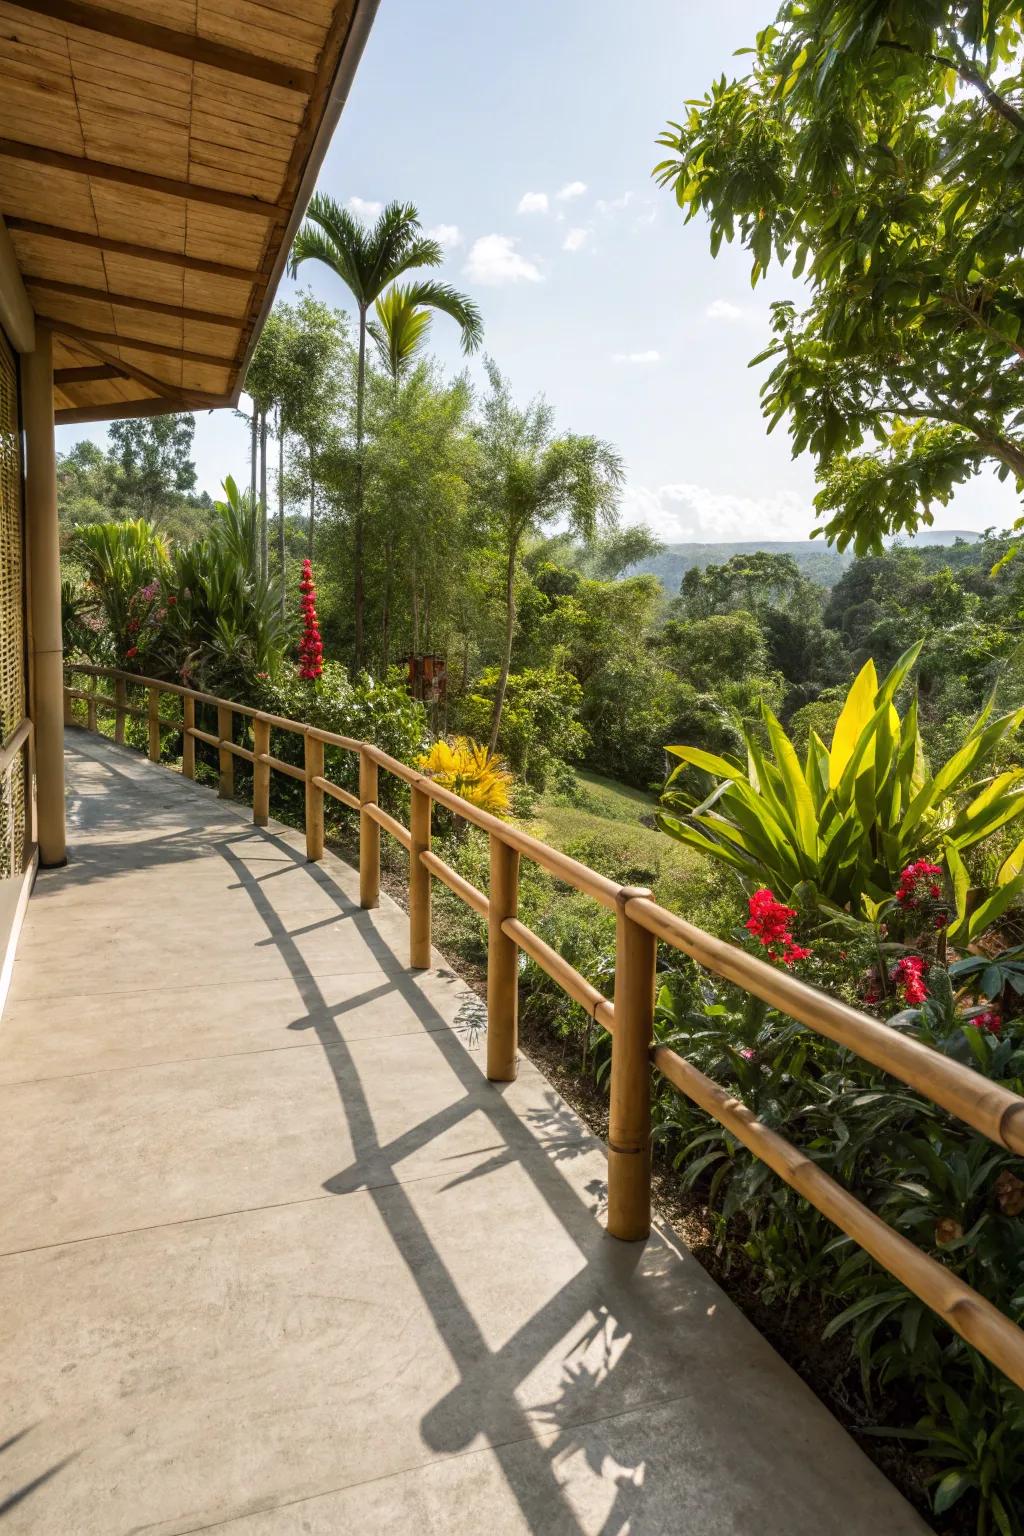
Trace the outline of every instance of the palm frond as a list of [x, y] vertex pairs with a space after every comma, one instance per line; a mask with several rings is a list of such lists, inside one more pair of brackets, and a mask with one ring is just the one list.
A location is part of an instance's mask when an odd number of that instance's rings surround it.
[[469, 353], [477, 349], [483, 340], [483, 322], [479, 308], [474, 301], [449, 285], [428, 278], [408, 285], [404, 292], [407, 303], [413, 306], [432, 308], [446, 314], [459, 325], [461, 332], [461, 344], [464, 352]]

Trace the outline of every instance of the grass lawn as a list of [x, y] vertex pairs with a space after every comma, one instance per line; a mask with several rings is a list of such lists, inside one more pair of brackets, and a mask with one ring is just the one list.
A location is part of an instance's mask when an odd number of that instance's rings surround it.
[[665, 905], [679, 907], [696, 885], [706, 890], [709, 872], [706, 860], [656, 828], [653, 821], [658, 802], [653, 796], [584, 770], [579, 772], [581, 791], [578, 804], [571, 804], [558, 795], [540, 797], [529, 830], [538, 837], [620, 883], [650, 886]]

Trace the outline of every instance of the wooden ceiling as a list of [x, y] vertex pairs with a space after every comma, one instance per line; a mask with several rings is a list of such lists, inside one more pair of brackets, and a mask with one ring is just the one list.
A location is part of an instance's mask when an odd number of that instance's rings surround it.
[[74, 0], [0, 1], [0, 207], [36, 316], [53, 330], [56, 421], [73, 422], [234, 404], [246, 366], [361, 50], [377, 0], [118, 0], [100, 5]]

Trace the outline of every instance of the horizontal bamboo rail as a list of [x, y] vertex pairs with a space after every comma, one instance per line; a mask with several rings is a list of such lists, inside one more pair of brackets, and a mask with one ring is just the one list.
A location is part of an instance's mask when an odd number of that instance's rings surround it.
[[[487, 1076], [497, 1082], [515, 1078], [517, 1055], [518, 954], [523, 952], [612, 1036], [608, 1157], [608, 1230], [623, 1240], [643, 1239], [650, 1228], [650, 1080], [652, 1067], [679, 1092], [690, 1098], [1014, 1381], [1024, 1389], [1024, 1331], [949, 1270], [897, 1233], [801, 1152], [765, 1125], [740, 1101], [653, 1037], [656, 942], [661, 941], [899, 1080], [1005, 1149], [1024, 1156], [1024, 1100], [972, 1070], [732, 945], [716, 939], [655, 903], [648, 892], [622, 886], [482, 810], [375, 746], [171, 683], [84, 664], [69, 664], [66, 671], [114, 681], [116, 696], [66, 688], [65, 701], [86, 700], [90, 727], [96, 729], [97, 709], [114, 709], [122, 735], [125, 714], [149, 719], [151, 756], [159, 693], [182, 697], [182, 721], [159, 720], [159, 729], [183, 734], [182, 772], [194, 778], [196, 740], [218, 750], [222, 794], [231, 792], [230, 766], [236, 756], [254, 764], [254, 822], [262, 826], [268, 818], [270, 772], [279, 772], [305, 783], [307, 856], [314, 861], [324, 853], [324, 795], [359, 813], [361, 904], [366, 909], [379, 903], [379, 831], [394, 837], [410, 854], [410, 957], [413, 967], [430, 964], [430, 882], [436, 878], [488, 922], [488, 1015]], [[617, 928], [615, 995], [613, 1003], [517, 917], [520, 856], [615, 912]], [[440, 805], [489, 835], [491, 873], [489, 894], [478, 890], [430, 850], [431, 805]], [[410, 786], [412, 804], [408, 828], [378, 804], [379, 768]], [[325, 746], [359, 756], [359, 795], [331, 782], [324, 766]], [[304, 739], [302, 767], [269, 753], [270, 730], [285, 731]], [[218, 710], [216, 735], [194, 725], [198, 705]], [[234, 716], [251, 722], [253, 749], [233, 740]], [[129, 685], [149, 690], [148, 711], [127, 706]], [[19, 732], [0, 754], [0, 774], [7, 769]]]

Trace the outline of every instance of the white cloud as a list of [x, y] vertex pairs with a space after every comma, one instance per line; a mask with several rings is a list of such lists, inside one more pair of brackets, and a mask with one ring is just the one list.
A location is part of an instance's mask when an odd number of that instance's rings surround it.
[[521, 198], [517, 207], [517, 212], [521, 214], [544, 213], [548, 211], [549, 205], [548, 195], [543, 192], [527, 192]]
[[589, 231], [581, 226], [568, 229], [562, 247], [567, 251], [576, 252], [583, 248], [589, 237]]
[[717, 491], [705, 486], [683, 482], [653, 488], [631, 486], [623, 495], [623, 515], [626, 523], [646, 523], [658, 537], [669, 542], [709, 542], [808, 538], [815, 523], [813, 510], [808, 500], [794, 492], [786, 491], [763, 497], [748, 497]]
[[464, 237], [458, 225], [441, 223], [427, 231], [428, 236], [439, 243], [442, 247], [449, 249], [456, 248], [462, 244]]
[[347, 207], [359, 217], [368, 220], [375, 220], [383, 210], [383, 203], [379, 201], [369, 201], [357, 196], [351, 196], [348, 201]]
[[712, 301], [707, 307], [705, 313], [707, 318], [714, 321], [724, 321], [732, 323], [739, 322], [744, 316], [743, 308], [727, 300], [719, 298]]
[[557, 199], [562, 201], [574, 199], [583, 195], [587, 190], [586, 184], [580, 180], [574, 180], [564, 185], [556, 195]]
[[661, 354], [654, 349], [629, 353], [617, 353], [612, 355], [615, 362], [644, 365], [658, 363], [661, 359]]
[[477, 239], [471, 247], [463, 271], [468, 278], [482, 284], [493, 286], [522, 281], [537, 282], [542, 281], [542, 274], [536, 265], [517, 251], [518, 241], [511, 237], [498, 234], [490, 234]]
[[598, 199], [595, 205], [598, 212], [605, 215], [623, 211], [631, 204], [634, 195], [631, 191], [627, 191], [619, 197], [612, 200]]

